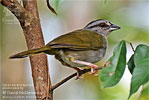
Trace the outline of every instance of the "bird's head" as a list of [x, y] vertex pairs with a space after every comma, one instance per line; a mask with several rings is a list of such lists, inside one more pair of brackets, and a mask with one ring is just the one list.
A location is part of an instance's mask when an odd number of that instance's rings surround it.
[[121, 29], [120, 28], [120, 27], [114, 24], [113, 24], [110, 22], [106, 20], [100, 19], [93, 21], [89, 23], [89, 24], [84, 27], [84, 29], [95, 31], [100, 34], [104, 34], [102, 35], [106, 36], [111, 32], [115, 30]]

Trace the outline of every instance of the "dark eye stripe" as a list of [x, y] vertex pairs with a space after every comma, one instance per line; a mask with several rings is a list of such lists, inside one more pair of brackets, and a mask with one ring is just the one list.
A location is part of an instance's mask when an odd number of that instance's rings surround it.
[[100, 27], [108, 27], [108, 25], [104, 23], [99, 23], [101, 24], [94, 25], [89, 27], [89, 28]]
[[107, 27], [108, 25], [104, 23], [100, 23], [99, 26], [102, 27]]

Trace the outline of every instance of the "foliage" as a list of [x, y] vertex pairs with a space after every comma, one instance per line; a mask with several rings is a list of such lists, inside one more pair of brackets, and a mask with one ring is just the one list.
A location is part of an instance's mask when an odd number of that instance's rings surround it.
[[102, 84], [103, 87], [110, 87], [116, 85], [120, 80], [124, 72], [126, 64], [126, 45], [125, 41], [121, 41], [117, 47], [116, 45], [116, 48], [114, 50], [113, 55], [107, 62], [111, 63], [110, 64], [102, 69], [101, 74], [100, 72], [100, 77]]
[[[148, 79], [149, 75], [149, 53], [148, 55], [149, 51], [149, 47], [145, 45], [139, 44], [141, 45], [138, 45], [134, 53], [134, 57], [132, 62], [134, 62], [134, 64], [132, 68], [133, 69], [132, 74], [131, 85], [129, 97], [138, 90], [140, 86], [148, 82], [149, 78]], [[129, 64], [131, 63], [130, 61]]]
[[[128, 62], [128, 68], [130, 71], [132, 75], [131, 81], [131, 85], [130, 92], [128, 99], [132, 96], [131, 95], [135, 93], [140, 87], [148, 82], [149, 78], [149, 46], [142, 44], [141, 44], [137, 46], [134, 52]], [[100, 78], [102, 83], [102, 87], [111, 87], [117, 84], [120, 80], [121, 79], [125, 69], [126, 65], [126, 45], [125, 41], [121, 41], [115, 48], [113, 52], [113, 53], [112, 57], [107, 61], [111, 63], [107, 66], [105, 66], [100, 73]]]

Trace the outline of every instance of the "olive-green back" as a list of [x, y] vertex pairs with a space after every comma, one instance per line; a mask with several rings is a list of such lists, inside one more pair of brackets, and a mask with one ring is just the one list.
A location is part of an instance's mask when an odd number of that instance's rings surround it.
[[47, 46], [50, 46], [52, 48], [66, 48], [74, 50], [83, 50], [96, 49], [94, 50], [105, 47], [106, 45], [105, 46], [106, 41], [105, 37], [97, 33], [92, 31], [86, 30], [80, 29], [82, 30], [77, 30], [69, 33], [67, 34], [62, 35], [56, 38], [47, 44]]

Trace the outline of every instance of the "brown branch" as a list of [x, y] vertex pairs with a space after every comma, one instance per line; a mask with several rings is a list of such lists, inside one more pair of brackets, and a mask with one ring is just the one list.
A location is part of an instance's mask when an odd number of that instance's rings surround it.
[[[52, 92], [57, 88], [65, 83], [69, 80], [78, 75], [76, 74], [78, 73], [75, 73], [71, 75], [62, 80], [53, 86], [51, 87], [50, 92], [52, 91]], [[79, 74], [82, 75], [92, 70], [90, 69], [92, 68], [90, 68], [86, 69], [80, 70]], [[99, 67], [94, 69], [97, 70], [97, 71], [102, 69], [102, 67]]]
[[[9, 9], [18, 19], [20, 23], [23, 30], [24, 34], [27, 44], [28, 49], [30, 49], [39, 48], [44, 46], [44, 42], [42, 32], [39, 18], [37, 9], [37, 5], [36, 0], [23, 0], [24, 7], [21, 6], [17, 1], [18, 0], [1, 0], [1, 4]], [[48, 68], [47, 57], [45, 54], [40, 54], [38, 55], [37, 55], [30, 57], [31, 67], [32, 70], [32, 74], [34, 85], [35, 90], [36, 94], [36, 99], [38, 100], [42, 100], [42, 98], [47, 97], [49, 97], [50, 100], [53, 100], [53, 96], [52, 91], [49, 95], [49, 87], [51, 87], [51, 83], [50, 81]]]
[[54, 8], [53, 9], [49, 2], [49, 0], [46, 0], [47, 4], [47, 6], [53, 13], [57, 15], [57, 14]]
[[132, 44], [133, 43], [129, 43], [133, 51], [134, 52], [135, 52], [134, 48]]
[[25, 20], [27, 20], [29, 16], [28, 12], [21, 6], [17, 0], [1, 0], [1, 2], [0, 3], [4, 6], [8, 8], [18, 19], [20, 22], [20, 23], [24, 24], [23, 23], [25, 24]]

